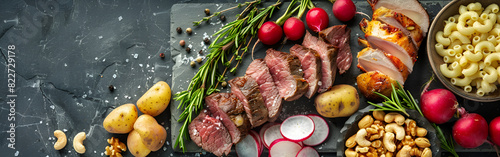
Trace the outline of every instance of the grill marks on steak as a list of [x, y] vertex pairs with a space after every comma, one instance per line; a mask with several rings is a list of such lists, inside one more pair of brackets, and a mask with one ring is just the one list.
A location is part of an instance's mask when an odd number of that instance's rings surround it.
[[318, 53], [314, 50], [305, 47], [301, 45], [294, 45], [294, 46], [290, 48], [290, 54], [298, 57], [301, 63], [301, 67], [303, 71], [304, 75], [304, 78], [308, 83], [309, 88], [305, 94], [306, 98], [311, 98], [318, 90], [319, 86], [318, 84], [319, 80], [321, 77], [321, 60]]
[[253, 128], [261, 125], [268, 120], [268, 111], [266, 107], [261, 94], [259, 90], [259, 86], [253, 78], [245, 76], [237, 77], [229, 81], [231, 88], [232, 93], [236, 95], [243, 105], [248, 118]]
[[249, 120], [245, 113], [245, 110], [243, 106], [235, 95], [231, 93], [215, 93], [210, 95], [205, 98], [205, 102], [207, 105], [209, 110], [215, 117], [219, 117], [219, 119], [224, 125], [227, 129], [232, 139], [232, 143], [236, 144], [237, 143], [246, 136], [251, 127]]
[[264, 59], [266, 64], [269, 69], [273, 79], [277, 86], [279, 90], [279, 94], [287, 101], [292, 101], [300, 98], [303, 94], [307, 92], [308, 88], [308, 84], [303, 78], [303, 73], [300, 68], [301, 65], [299, 60], [297, 57], [281, 51], [277, 51], [271, 48], [266, 51], [267, 53]]
[[319, 32], [319, 36], [324, 40], [325, 40], [332, 45], [337, 47], [339, 50], [336, 60], [337, 67], [339, 71], [339, 74], [342, 74], [346, 72], [351, 66], [353, 56], [352, 55], [350, 45], [350, 34], [351, 30], [345, 25], [336, 25]]
[[267, 107], [269, 120], [272, 122], [276, 120], [281, 112], [282, 106], [282, 99], [279, 93], [279, 91], [270, 73], [268, 68], [263, 59], [256, 59], [249, 65], [246, 71], [246, 76], [251, 77], [256, 81], [259, 86], [259, 90], [261, 93], [266, 106]]
[[321, 80], [320, 88], [318, 90], [319, 94], [320, 93], [327, 91], [333, 84], [335, 79], [337, 67], [336, 60], [337, 54], [337, 50], [334, 46], [324, 42], [313, 36], [308, 32], [306, 32], [302, 45], [306, 47], [315, 50], [320, 55], [321, 61], [321, 74], [322, 76], [320, 80]]
[[211, 152], [217, 156], [222, 156], [223, 154], [227, 155], [230, 153], [232, 145], [231, 141], [231, 137], [228, 131], [222, 124], [219, 120], [210, 116], [208, 111], [204, 108], [196, 118], [192, 120], [192, 121], [188, 127], [190, 136], [193, 141], [194, 142], [205, 150]]

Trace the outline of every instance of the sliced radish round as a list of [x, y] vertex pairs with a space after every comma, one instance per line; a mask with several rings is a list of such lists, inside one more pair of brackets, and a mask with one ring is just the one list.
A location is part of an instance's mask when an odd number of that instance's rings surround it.
[[312, 147], [303, 147], [298, 153], [296, 156], [297, 157], [320, 157], [317, 151]]
[[315, 125], [315, 129], [313, 135], [306, 140], [303, 141], [305, 145], [314, 146], [318, 145], [322, 143], [328, 138], [329, 132], [329, 128], [328, 124], [325, 119], [324, 119], [320, 116], [312, 114], [308, 115], [306, 116], [308, 116], [313, 120]]
[[261, 138], [262, 141], [264, 141], [264, 133], [267, 129], [268, 128], [276, 124], [277, 123], [271, 122], [267, 122], [269, 123], [265, 123], [261, 128], [259, 132], [259, 134]]
[[266, 148], [269, 148], [270, 144], [277, 139], [283, 138], [282, 134], [281, 136], [280, 127], [282, 125], [278, 124], [274, 124], [276, 125], [271, 126], [267, 129], [265, 130], [264, 135], [264, 144]]
[[283, 137], [292, 141], [303, 141], [307, 139], [313, 134], [315, 126], [314, 121], [309, 117], [305, 115], [297, 115], [287, 118], [281, 125], [280, 130]]
[[251, 135], [248, 135], [238, 143], [235, 145], [235, 149], [237, 153], [238, 157], [258, 157], [260, 156], [259, 151], [258, 140]]
[[298, 143], [284, 139], [278, 139], [273, 142], [270, 147], [269, 154], [270, 157], [293, 157], [297, 155], [297, 154], [302, 148]]
[[263, 144], [264, 145], [262, 140], [261, 139], [261, 138], [256, 131], [252, 130], [249, 131], [249, 136], [250, 134], [253, 138], [254, 136], [254, 139], [258, 141], [259, 153], [259, 157], [260, 155], [263, 151], [263, 146], [264, 148]]

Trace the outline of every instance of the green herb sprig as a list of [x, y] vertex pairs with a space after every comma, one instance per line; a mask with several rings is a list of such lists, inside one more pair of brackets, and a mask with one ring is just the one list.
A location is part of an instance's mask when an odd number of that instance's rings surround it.
[[[405, 109], [410, 109], [418, 111], [423, 118], [424, 116], [419, 106], [416, 101], [408, 90], [405, 91], [403, 87], [398, 83], [398, 89], [395, 88], [393, 84], [391, 84], [392, 90], [390, 99], [381, 93], [375, 92], [374, 93], [384, 98], [383, 106], [371, 102], [367, 102], [370, 104], [377, 107], [377, 109], [372, 109], [371, 111], [377, 110], [390, 111], [394, 111], [403, 113], [409, 116]], [[437, 136], [441, 143], [441, 147], [452, 154], [456, 157], [459, 157], [454, 148], [453, 142], [451, 136], [448, 141], [442, 130], [439, 126], [434, 123], [430, 124], [435, 128]]]
[[[242, 57], [238, 54], [241, 49], [245, 53], [249, 47], [247, 43], [246, 47], [242, 47], [242, 43], [246, 43], [248, 36], [250, 40], [255, 36], [258, 29], [266, 19], [272, 15], [274, 11], [281, 3], [279, 0], [274, 4], [263, 9], [258, 9], [256, 6], [262, 2], [259, 0], [254, 1], [245, 3], [248, 6], [241, 12], [236, 20], [227, 24], [214, 34], [216, 38], [208, 48], [210, 52], [207, 56], [207, 61], [199, 69], [199, 70], [192, 79], [187, 89], [187, 90], [177, 93], [174, 98], [176, 101], [180, 101], [180, 105], [176, 108], [183, 110], [177, 121], [184, 123], [179, 130], [179, 134], [176, 140], [174, 147], [178, 147], [185, 151], [185, 143], [184, 139], [189, 139], [188, 132], [188, 126], [191, 122], [193, 117], [195, 117], [203, 107], [203, 100], [206, 96], [219, 91], [217, 88], [218, 83], [225, 80], [225, 73], [230, 66], [233, 59], [240, 61]], [[222, 74], [218, 72], [219, 66], [220, 65], [227, 67]], [[228, 57], [226, 55], [229, 53], [233, 53], [233, 57], [228, 61]], [[233, 69], [236, 69], [238, 62]], [[219, 13], [214, 13], [213, 17]], [[195, 26], [201, 22], [195, 23]], [[241, 8], [241, 4], [237, 6]]]

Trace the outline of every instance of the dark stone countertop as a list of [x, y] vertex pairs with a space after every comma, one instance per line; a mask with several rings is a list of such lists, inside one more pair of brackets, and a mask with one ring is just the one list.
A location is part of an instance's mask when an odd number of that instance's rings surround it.
[[[1, 0], [0, 5], [0, 49], [2, 56], [0, 74], [0, 105], [0, 156], [79, 156], [72, 147], [72, 138], [79, 132], [87, 132], [87, 138], [84, 143], [87, 150], [82, 156], [104, 156], [104, 148], [108, 145], [105, 140], [114, 136], [125, 142], [126, 135], [111, 134], [105, 131], [101, 122], [112, 109], [126, 103], [135, 103], [140, 96], [157, 81], [165, 81], [172, 85], [172, 69], [174, 62], [170, 55], [170, 27], [171, 7], [177, 3], [229, 3], [242, 2], [242, 0], [186, 0], [180, 1], [162, 0], [127, 1], [95, 0], [90, 1], [82, 0]], [[208, 153], [190, 153], [184, 154], [173, 151], [170, 136], [172, 131], [170, 127], [170, 107], [164, 113], [156, 117], [157, 121], [165, 127], [168, 133], [167, 142], [158, 152], [153, 152], [148, 156], [213, 156]], [[489, 121], [499, 115], [499, 107], [494, 103], [482, 103], [470, 101], [459, 98], [459, 102], [470, 112], [481, 113]], [[415, 82], [410, 89], [414, 94], [419, 93], [420, 87], [432, 73], [426, 56], [421, 54], [417, 63], [420, 67], [419, 76], [414, 78], [410, 75], [409, 81]], [[56, 140], [52, 132], [58, 129], [64, 131], [69, 139], [67, 146], [58, 152], [52, 148]], [[435, 81], [431, 88], [444, 88], [439, 82]], [[483, 145], [478, 151], [491, 151], [491, 147]], [[116, 88], [112, 93], [108, 88], [111, 84]], [[164, 60], [159, 57], [160, 53], [166, 53]], [[448, 130], [453, 123], [446, 124]], [[463, 155], [474, 155], [474, 153], [463, 153]], [[334, 154], [321, 154], [325, 156], [334, 156]], [[15, 77], [15, 83], [8, 80]], [[15, 67], [7, 64], [15, 62]], [[9, 148], [13, 142], [15, 149]], [[124, 156], [132, 156], [128, 151]], [[494, 153], [484, 153], [491, 157]], [[364, 0], [357, 3], [366, 3]], [[13, 135], [16, 141], [11, 140]]]

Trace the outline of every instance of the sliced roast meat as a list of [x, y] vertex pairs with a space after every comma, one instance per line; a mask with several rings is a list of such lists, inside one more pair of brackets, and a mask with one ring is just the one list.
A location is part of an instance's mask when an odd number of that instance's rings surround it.
[[397, 87], [397, 81], [386, 75], [380, 72], [376, 71], [369, 71], [371, 72], [363, 73], [357, 76], [357, 85], [360, 92], [368, 99], [374, 101], [383, 101], [383, 98], [373, 92], [377, 92], [389, 97], [391, 93], [392, 89], [391, 83], [392, 84], [396, 87]]
[[304, 75], [304, 79], [308, 82], [309, 87], [307, 91], [304, 95], [308, 98], [310, 98], [317, 92], [319, 87], [318, 82], [320, 81], [321, 75], [321, 60], [318, 53], [315, 50], [307, 48], [301, 45], [296, 44], [290, 48], [290, 54], [296, 56], [297, 56], [301, 63], [301, 67], [303, 71]]
[[421, 29], [419, 25], [415, 23], [415, 22], [405, 15], [401, 13], [395, 12], [391, 10], [384, 7], [381, 7], [374, 11], [373, 16], [373, 20], [378, 20], [383, 22], [389, 25], [399, 28], [403, 33], [411, 38], [415, 46], [415, 47], [419, 48], [424, 36]]
[[222, 156], [223, 154], [227, 155], [230, 153], [232, 145], [231, 137], [228, 131], [221, 122], [221, 121], [215, 118], [210, 116], [208, 110], [204, 109], [200, 113], [196, 118], [192, 120], [192, 121], [188, 127], [190, 137], [198, 146], [207, 151], [212, 153], [217, 156]]
[[426, 11], [422, 6], [417, 0], [367, 0], [368, 2], [371, 6], [373, 11], [381, 7], [384, 7], [392, 10], [396, 12], [401, 13], [407, 16], [411, 19], [421, 27], [423, 36], [425, 37], [427, 33], [430, 24], [429, 17]]
[[345, 25], [336, 25], [331, 27], [330, 27], [319, 32], [319, 36], [324, 40], [325, 40], [332, 45], [337, 47], [338, 49], [338, 55], [336, 59], [337, 67], [339, 71], [339, 74], [342, 74], [346, 72], [351, 66], [353, 56], [352, 55], [350, 45], [350, 34], [351, 30]]
[[358, 53], [358, 67], [362, 70], [366, 72], [373, 71], [378, 71], [394, 79], [403, 85], [409, 73], [405, 65], [400, 62], [399, 59], [378, 49], [366, 48]]
[[249, 130], [251, 129], [251, 125], [246, 115], [245, 110], [243, 106], [235, 95], [231, 93], [215, 93], [210, 95], [205, 98], [205, 102], [209, 110], [212, 115], [220, 120], [228, 130], [234, 144], [238, 143], [242, 139], [247, 135]]
[[264, 59], [267, 66], [268, 67], [274, 81], [278, 87], [279, 93], [286, 101], [292, 101], [300, 98], [303, 94], [307, 92], [308, 88], [308, 83], [304, 80], [302, 71], [300, 68], [301, 65], [299, 60], [297, 57], [281, 51], [277, 51], [271, 48], [266, 51], [267, 53]]
[[236, 95], [243, 105], [247, 116], [248, 117], [252, 127], [253, 128], [260, 126], [268, 120], [268, 111], [263, 100], [262, 94], [260, 93], [258, 84], [256, 82], [253, 78], [245, 76], [237, 77], [229, 81], [231, 88], [232, 93]]
[[320, 85], [318, 92], [321, 93], [326, 91], [331, 88], [335, 80], [336, 73], [337, 69], [336, 56], [337, 58], [337, 50], [334, 46], [323, 41], [318, 39], [318, 38], [313, 36], [308, 32], [306, 32], [302, 45], [308, 48], [315, 50], [319, 55], [321, 59], [321, 77], [319, 85]]
[[281, 111], [282, 107], [282, 98], [279, 93], [279, 91], [270, 73], [268, 68], [263, 59], [256, 59], [249, 65], [246, 71], [246, 75], [253, 78], [259, 86], [259, 90], [261, 93], [264, 101], [266, 105], [268, 111], [269, 121], [274, 122], [278, 117]]
[[360, 23], [360, 27], [365, 34], [365, 37], [369, 43], [372, 48], [380, 49], [398, 58], [407, 66], [410, 73], [411, 73], [415, 60], [416, 62], [418, 52], [415, 46], [412, 42], [410, 38], [403, 33], [399, 28], [383, 23], [379, 21], [370, 21], [363, 19]]

